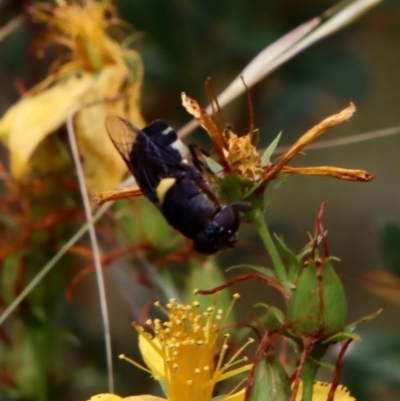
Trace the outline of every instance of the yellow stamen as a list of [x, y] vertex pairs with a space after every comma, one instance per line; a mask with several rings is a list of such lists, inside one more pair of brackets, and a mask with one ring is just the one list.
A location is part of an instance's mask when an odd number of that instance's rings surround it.
[[132, 364], [142, 370], [150, 374], [152, 374], [152, 371], [151, 371], [138, 363], [130, 358], [125, 356], [124, 354], [120, 354], [119, 357], [119, 359], [122, 359]]
[[[251, 369], [251, 365], [236, 366], [246, 360], [238, 357], [240, 353], [250, 342], [249, 340], [228, 362], [224, 364], [225, 355], [228, 349], [229, 334], [224, 335], [222, 346], [216, 364], [214, 359], [216, 351], [216, 346], [222, 329], [222, 325], [227, 319], [227, 313], [213, 305], [207, 308], [206, 312], [197, 312], [200, 304], [197, 300], [189, 305], [179, 304], [175, 299], [171, 299], [164, 308], [157, 302], [157, 307], [166, 313], [168, 319], [165, 323], [157, 319], [146, 321], [154, 333], [153, 337], [149, 336], [141, 327], [134, 325], [139, 334], [139, 346], [144, 360], [154, 377], [162, 382], [167, 394], [168, 401], [211, 401], [215, 384], [220, 381]], [[238, 296], [234, 296], [228, 311], [230, 314], [233, 304]]]

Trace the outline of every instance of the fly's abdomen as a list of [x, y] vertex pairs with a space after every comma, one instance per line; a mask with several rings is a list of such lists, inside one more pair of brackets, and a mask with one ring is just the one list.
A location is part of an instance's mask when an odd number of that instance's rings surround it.
[[191, 239], [195, 238], [199, 232], [203, 230], [213, 219], [215, 215], [219, 210], [218, 206], [189, 179], [181, 179], [175, 181], [166, 192], [162, 204], [162, 211], [169, 224], [181, 232], [182, 234]]

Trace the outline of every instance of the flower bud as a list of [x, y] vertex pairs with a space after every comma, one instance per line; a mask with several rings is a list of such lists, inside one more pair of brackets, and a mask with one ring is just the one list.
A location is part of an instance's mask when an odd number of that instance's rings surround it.
[[312, 260], [301, 272], [292, 296], [288, 302], [288, 311], [287, 316], [292, 328], [303, 335], [311, 335], [322, 334], [328, 336], [339, 331], [343, 330], [347, 315], [347, 303], [343, 286], [338, 276], [331, 265], [331, 258]]

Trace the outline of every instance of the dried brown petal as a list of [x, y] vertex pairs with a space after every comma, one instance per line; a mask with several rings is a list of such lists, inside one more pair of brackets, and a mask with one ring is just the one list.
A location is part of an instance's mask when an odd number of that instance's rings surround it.
[[93, 200], [98, 204], [100, 205], [108, 201], [113, 201], [115, 200], [127, 198], [141, 196], [142, 194], [141, 190], [137, 187], [127, 187], [125, 188], [115, 189], [99, 193], [93, 196]]
[[400, 291], [400, 279], [391, 273], [387, 271], [383, 270], [372, 270], [364, 275], [359, 280], [367, 289], [373, 293], [378, 295], [384, 299], [396, 305], [400, 305], [400, 299], [399, 295]]
[[321, 135], [328, 129], [343, 122], [348, 120], [352, 116], [356, 109], [352, 102], [348, 107], [337, 114], [331, 116], [325, 119], [321, 122], [305, 133], [281, 158], [279, 162], [275, 167], [270, 170], [264, 180], [270, 180], [296, 155], [308, 144], [316, 139]]
[[221, 130], [214, 122], [204, 109], [200, 107], [200, 106], [196, 100], [187, 96], [184, 92], [181, 94], [182, 104], [189, 114], [191, 114], [206, 131], [210, 135], [219, 157], [226, 171], [230, 172], [229, 164], [226, 159], [224, 148], [225, 147], [225, 143], [223, 134]]
[[313, 175], [328, 176], [344, 180], [365, 182], [369, 182], [374, 178], [372, 174], [364, 170], [360, 170], [348, 169], [330, 166], [306, 167], [294, 167], [284, 166], [282, 169], [283, 172], [291, 174]]

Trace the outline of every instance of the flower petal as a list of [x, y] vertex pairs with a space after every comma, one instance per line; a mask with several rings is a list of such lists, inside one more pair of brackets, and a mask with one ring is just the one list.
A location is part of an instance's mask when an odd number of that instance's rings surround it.
[[143, 335], [139, 335], [139, 348], [144, 361], [147, 366], [153, 373], [156, 378], [165, 376], [164, 362], [161, 353], [161, 347], [158, 339], [155, 338], [151, 339]]
[[38, 94], [25, 97], [9, 109], [0, 122], [0, 136], [5, 142], [9, 149], [11, 162], [11, 172], [17, 179], [22, 178], [25, 173], [29, 170], [29, 160], [36, 148], [42, 140], [61, 125], [66, 119], [73, 105], [77, 103], [79, 98], [88, 88], [93, 81], [95, 75], [89, 74], [82, 74], [72, 78], [65, 82], [56, 85]]
[[221, 399], [220, 395], [219, 397], [220, 401], [243, 401], [245, 396], [245, 388], [235, 393]]
[[[326, 401], [331, 387], [331, 383], [315, 382], [313, 388], [313, 394], [312, 401]], [[338, 386], [335, 392], [334, 401], [356, 401], [354, 397], [352, 397], [347, 389], [343, 386]], [[296, 398], [296, 401], [301, 401], [302, 397], [302, 383], [300, 383]]]
[[[163, 398], [150, 395], [146, 394], [143, 395], [131, 396], [130, 396], [123, 399], [125, 401], [167, 401], [167, 400]], [[111, 400], [109, 401], [113, 401], [115, 400]]]
[[312, 175], [329, 176], [343, 180], [364, 182], [368, 182], [373, 179], [373, 175], [366, 171], [362, 170], [349, 169], [331, 166], [304, 167], [294, 167], [285, 166], [281, 169], [285, 173], [293, 174]]
[[123, 400], [128, 401], [166, 401], [165, 399], [158, 397], [146, 394], [143, 395], [131, 396], [123, 398], [117, 395], [109, 393], [104, 393], [102, 394], [98, 394], [91, 397], [88, 401], [119, 401]]
[[88, 401], [118, 401], [123, 400], [123, 398], [114, 394], [106, 393], [102, 393], [104, 394], [98, 394], [91, 397]]
[[[134, 91], [127, 90], [127, 94], [120, 96], [127, 79], [128, 71], [125, 65], [115, 65], [103, 68], [93, 85], [82, 97], [82, 103], [86, 104], [98, 101], [99, 103], [82, 109], [77, 115], [75, 127], [79, 150], [83, 163], [83, 167], [87, 185], [91, 192], [100, 192], [112, 188], [121, 182], [124, 174], [128, 171], [126, 165], [118, 153], [110, 139], [105, 127], [104, 120], [107, 115], [114, 114], [126, 116], [127, 112], [127, 104], [131, 102], [129, 95], [135, 95]], [[141, 116], [138, 112], [133, 123], [140, 127], [145, 124]], [[135, 88], [139, 83], [130, 86]]]

